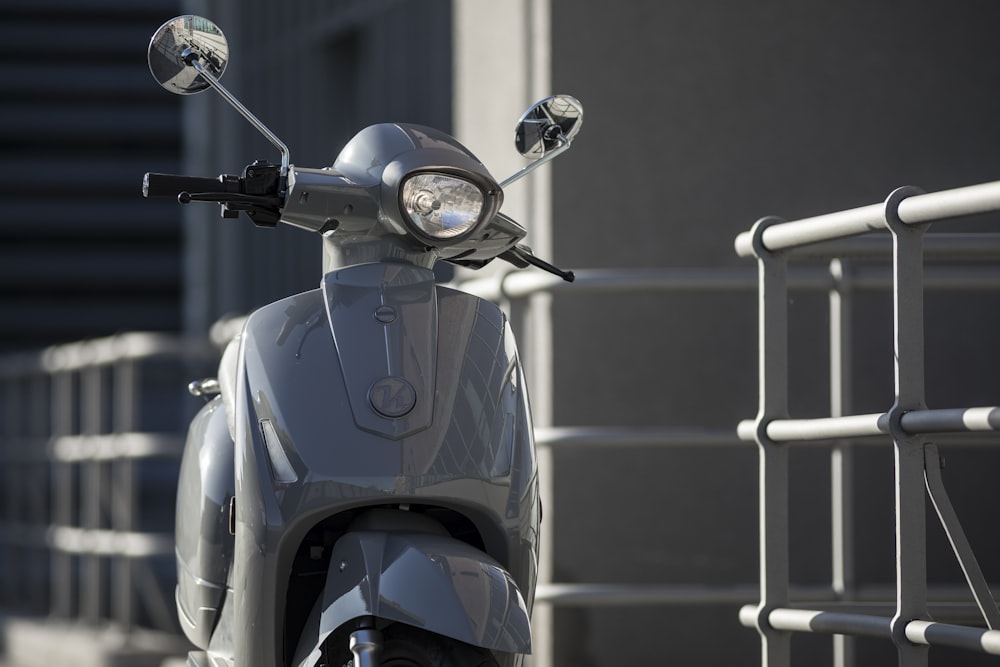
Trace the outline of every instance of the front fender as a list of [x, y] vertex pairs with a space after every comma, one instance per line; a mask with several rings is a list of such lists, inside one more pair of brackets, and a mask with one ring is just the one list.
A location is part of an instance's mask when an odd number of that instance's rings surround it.
[[308, 620], [293, 663], [301, 666], [314, 664], [322, 644], [331, 633], [352, 619], [369, 616], [410, 625], [480, 647], [510, 653], [531, 653], [530, 619], [522, 594], [508, 572], [484, 552], [445, 535], [413, 532], [356, 531], [344, 534], [334, 546], [324, 591]]

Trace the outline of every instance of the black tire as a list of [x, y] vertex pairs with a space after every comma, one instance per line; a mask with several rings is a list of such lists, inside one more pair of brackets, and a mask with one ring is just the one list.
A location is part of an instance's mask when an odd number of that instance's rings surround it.
[[[381, 654], [381, 667], [498, 667], [498, 663], [490, 651], [402, 624], [396, 623], [383, 629], [383, 644]], [[345, 643], [335, 649], [328, 646], [328, 664], [353, 667], [354, 663], [353, 658], [343, 662], [332, 659], [337, 654], [350, 658]]]

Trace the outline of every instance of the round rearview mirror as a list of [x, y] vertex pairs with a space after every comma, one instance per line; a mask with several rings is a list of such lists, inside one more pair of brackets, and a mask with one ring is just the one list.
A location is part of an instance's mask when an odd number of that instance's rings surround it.
[[556, 95], [540, 101], [534, 105], [523, 114], [516, 127], [515, 144], [518, 151], [522, 156], [533, 159], [541, 158], [554, 149], [571, 141], [581, 128], [583, 111], [581, 103], [570, 95]]
[[225, 36], [215, 24], [207, 19], [191, 15], [184, 15], [167, 21], [153, 34], [148, 49], [148, 60], [151, 73], [158, 83], [169, 91], [178, 94], [194, 94], [209, 88], [211, 84], [189, 63], [194, 59], [198, 60], [204, 70], [217, 80], [221, 76], [227, 66], [229, 51]]

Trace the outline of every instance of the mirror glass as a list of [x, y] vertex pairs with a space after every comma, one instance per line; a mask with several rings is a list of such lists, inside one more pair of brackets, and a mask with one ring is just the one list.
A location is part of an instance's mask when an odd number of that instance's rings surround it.
[[172, 19], [161, 26], [152, 37], [148, 51], [148, 60], [151, 73], [161, 86], [174, 93], [181, 94], [194, 94], [211, 87], [206, 79], [185, 61], [192, 54], [197, 56], [203, 68], [216, 79], [221, 77], [228, 61], [228, 45], [222, 32], [214, 23], [202, 17], [186, 15]]
[[557, 95], [545, 99], [532, 106], [520, 119], [516, 127], [515, 140], [516, 147], [523, 157], [538, 159], [562, 144], [558, 138], [562, 137], [567, 141], [571, 141], [581, 128], [583, 111], [581, 103], [573, 97], [566, 95]]

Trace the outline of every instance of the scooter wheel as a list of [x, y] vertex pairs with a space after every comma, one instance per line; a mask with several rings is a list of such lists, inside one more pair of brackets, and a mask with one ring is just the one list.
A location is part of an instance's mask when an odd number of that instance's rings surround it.
[[[490, 651], [403, 624], [396, 623], [383, 629], [383, 643], [381, 653], [381, 667], [497, 667], [498, 663]], [[354, 660], [350, 660], [343, 667], [354, 667]]]

